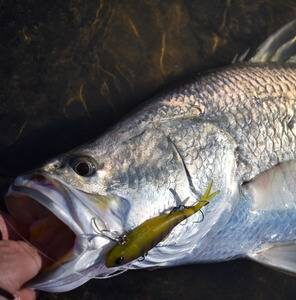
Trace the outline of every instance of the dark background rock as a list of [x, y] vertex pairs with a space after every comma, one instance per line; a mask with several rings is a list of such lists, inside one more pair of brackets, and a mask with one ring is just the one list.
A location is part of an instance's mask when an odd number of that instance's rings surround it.
[[[254, 49], [271, 33], [296, 16], [296, 1], [246, 0], [242, 1], [220, 0], [207, 1], [165, 0], [118, 1], [114, 0], [53, 0], [49, 1], [27, 0], [1, 0], [0, 5], [0, 83], [0, 190], [3, 196], [12, 177], [36, 166], [47, 159], [96, 137], [125, 114], [160, 90], [204, 70], [229, 64], [234, 56], [242, 53], [249, 48]], [[93, 281], [72, 292], [59, 295], [42, 294], [42, 299], [169, 299], [184, 298], [189, 299], [294, 299], [296, 294], [296, 282], [294, 278], [250, 262], [241, 261], [220, 264], [189, 266], [151, 272], [147, 271], [129, 272], [117, 278], [103, 281]]]

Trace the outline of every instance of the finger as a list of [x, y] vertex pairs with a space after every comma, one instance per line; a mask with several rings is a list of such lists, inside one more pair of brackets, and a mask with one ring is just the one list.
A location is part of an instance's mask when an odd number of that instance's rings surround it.
[[36, 298], [36, 292], [32, 289], [27, 288], [25, 289], [21, 289], [20, 291], [16, 292], [15, 297], [16, 295], [16, 299], [25, 300], [35, 300]]
[[14, 293], [22, 287], [24, 283], [25, 283], [35, 276], [40, 271], [41, 265], [41, 258], [36, 249], [21, 241], [0, 241], [0, 270], [5, 270], [5, 272], [1, 271], [0, 274], [0, 286], [10, 292]]

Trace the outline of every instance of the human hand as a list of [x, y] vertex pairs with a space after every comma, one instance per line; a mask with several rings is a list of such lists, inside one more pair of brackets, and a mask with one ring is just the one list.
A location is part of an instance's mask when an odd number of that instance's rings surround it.
[[[27, 300], [31, 300], [36, 298], [34, 290], [22, 287], [25, 283], [37, 275], [41, 268], [42, 262], [37, 250], [23, 241], [11, 240], [11, 238], [15, 238], [12, 233], [11, 234], [7, 225], [7, 217], [0, 214], [0, 288], [10, 293], [16, 297], [16, 299]], [[2, 297], [0, 291], [0, 300], [8, 298]]]

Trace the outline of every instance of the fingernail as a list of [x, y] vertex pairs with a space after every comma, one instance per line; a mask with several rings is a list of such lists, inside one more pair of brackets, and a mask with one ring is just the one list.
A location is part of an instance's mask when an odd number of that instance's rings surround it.
[[17, 300], [21, 300], [21, 297], [18, 293], [17, 291], [16, 294], [12, 295], [15, 297], [12, 299]]

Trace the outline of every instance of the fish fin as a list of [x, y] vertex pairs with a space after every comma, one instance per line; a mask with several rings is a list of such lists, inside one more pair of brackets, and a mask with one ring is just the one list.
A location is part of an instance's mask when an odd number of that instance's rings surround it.
[[287, 272], [296, 274], [296, 243], [292, 243], [290, 244], [285, 244], [275, 245], [257, 252], [258, 253], [253, 253], [248, 255], [249, 258], [262, 264], [281, 270]]
[[295, 63], [296, 61], [296, 19], [295, 19], [284, 26], [277, 31], [266, 39], [258, 48], [255, 54], [248, 62], [255, 63], [260, 63], [273, 62], [284, 63], [282, 62]]
[[[294, 211], [296, 208], [296, 187], [295, 183], [296, 177], [296, 159], [282, 163], [280, 163], [259, 175], [249, 182], [243, 185], [243, 191], [250, 199], [250, 211], [255, 214], [258, 212], [261, 214], [267, 212], [277, 212]], [[296, 241], [295, 242], [271, 244], [272, 243], [264, 245], [260, 250], [249, 253], [248, 256], [251, 259], [266, 265], [288, 272], [296, 273]]]
[[238, 54], [236, 54], [232, 61], [232, 64], [243, 62], [247, 60], [246, 58], [247, 58], [250, 51], [250, 48], [248, 48], [244, 53], [240, 55]]
[[251, 201], [251, 205], [250, 209], [254, 212], [259, 211], [268, 211], [279, 210], [296, 209], [296, 187], [295, 183], [296, 179], [296, 160], [293, 160], [282, 163], [280, 163], [268, 170], [262, 173], [249, 182], [245, 183], [242, 187], [247, 194]]

